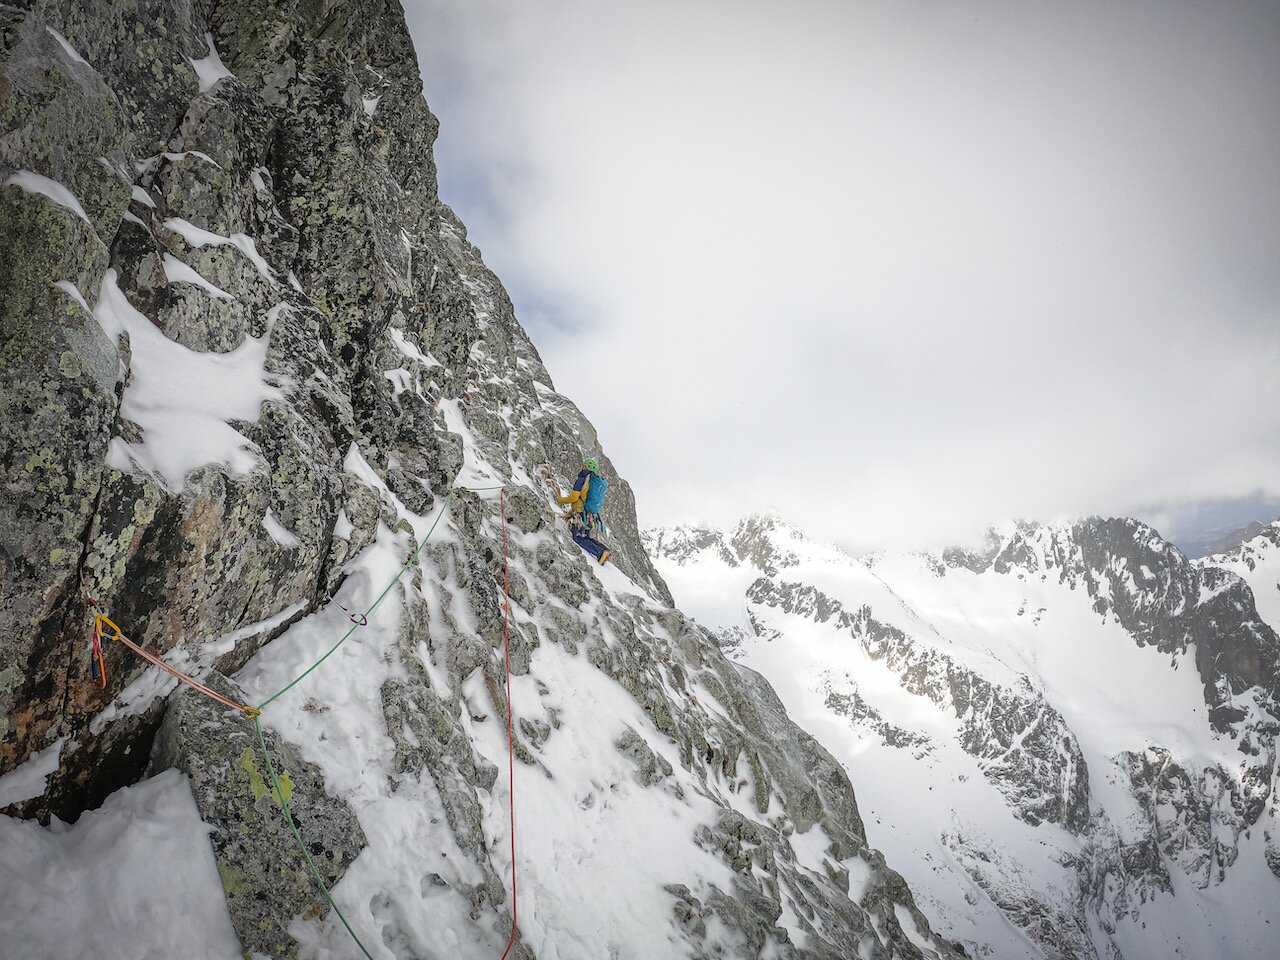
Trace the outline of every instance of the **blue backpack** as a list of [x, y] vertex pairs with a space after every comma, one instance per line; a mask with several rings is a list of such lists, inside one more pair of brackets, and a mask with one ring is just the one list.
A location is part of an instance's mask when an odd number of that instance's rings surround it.
[[606, 480], [597, 474], [591, 472], [587, 497], [583, 508], [586, 513], [598, 514], [602, 508], [608, 485]]

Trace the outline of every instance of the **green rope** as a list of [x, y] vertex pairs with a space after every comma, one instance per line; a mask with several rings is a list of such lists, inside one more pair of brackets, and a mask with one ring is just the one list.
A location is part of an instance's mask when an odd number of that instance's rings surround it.
[[353, 929], [331, 894], [304, 843], [291, 812], [268, 752], [262, 728], [258, 718], [254, 716], [253, 720], [259, 746], [277, 799], [285, 815], [287, 822], [294, 837], [297, 849], [301, 852], [312, 875], [345, 928], [367, 959], [374, 960]]
[[[362, 620], [367, 621], [368, 617], [381, 603], [403, 576], [414, 564], [447, 510], [447, 506], [453, 495], [451, 491], [446, 497], [445, 504], [418, 547], [381, 593], [362, 615]], [[354, 623], [345, 634], [311, 666], [285, 686], [258, 705], [259, 712], [299, 683], [322, 664], [354, 634], [361, 624]]]
[[[301, 852], [314, 879], [344, 926], [367, 960], [373, 959], [332, 897], [330, 891], [307, 849], [285, 797], [267, 749], [263, 732], [258, 716], [252, 717], [259, 746], [277, 799], [284, 813], [297, 848]], [[445, 513], [453, 495], [452, 489], [445, 499], [445, 503], [422, 541], [407, 561], [363, 614], [362, 620], [366, 622], [368, 618], [417, 560]], [[259, 712], [299, 683], [316, 669], [345, 643], [361, 624], [354, 624], [343, 636], [313, 664], [288, 684], [260, 704], [257, 708]], [[479, 488], [456, 488], [478, 492], [501, 489], [503, 485]]]
[[[417, 560], [443, 516], [453, 496], [453, 489], [446, 495], [445, 504], [416, 550], [382, 592], [364, 612], [362, 618], [365, 622]], [[311, 666], [285, 686], [258, 705], [257, 709], [260, 711], [294, 687], [323, 663], [347, 641], [362, 624], [353, 624], [343, 636]], [[477, 488], [456, 488], [475, 492], [479, 492], [501, 489], [503, 485]]]

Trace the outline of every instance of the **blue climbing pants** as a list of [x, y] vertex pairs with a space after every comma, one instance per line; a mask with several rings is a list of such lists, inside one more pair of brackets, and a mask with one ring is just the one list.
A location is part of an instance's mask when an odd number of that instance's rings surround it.
[[570, 532], [575, 542], [599, 562], [607, 547], [597, 540], [594, 535], [599, 525], [598, 515], [583, 513], [574, 517], [570, 522]]

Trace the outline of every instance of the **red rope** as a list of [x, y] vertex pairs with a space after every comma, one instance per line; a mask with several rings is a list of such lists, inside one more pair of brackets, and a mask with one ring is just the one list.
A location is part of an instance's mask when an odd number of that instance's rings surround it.
[[510, 605], [507, 537], [505, 521], [505, 489], [500, 491], [500, 515], [502, 527], [504, 580], [504, 626], [503, 631], [506, 677], [506, 693], [509, 759], [509, 795], [512, 871], [512, 901], [513, 907], [511, 936], [500, 960], [506, 960], [514, 944], [518, 927], [518, 912], [515, 833], [513, 720], [511, 701], [510, 655], [509, 646], [509, 613]]

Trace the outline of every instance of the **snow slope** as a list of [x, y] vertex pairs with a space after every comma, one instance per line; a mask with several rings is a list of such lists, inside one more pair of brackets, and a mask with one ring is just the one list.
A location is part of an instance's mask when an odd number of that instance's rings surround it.
[[[899, 864], [928, 911], [975, 955], [999, 957], [1275, 957], [1273, 918], [1280, 916], [1280, 863], [1268, 869], [1266, 838], [1275, 833], [1275, 700], [1269, 691], [1240, 677], [1205, 678], [1198, 670], [1195, 643], [1177, 643], [1174, 625], [1155, 631], [1134, 629], [1132, 611], [1168, 610], [1184, 620], [1195, 612], [1186, 602], [1166, 603], [1187, 562], [1165, 555], [1163, 543], [1138, 525], [1116, 528], [1149, 553], [1101, 552], [1096, 523], [1007, 530], [986, 556], [879, 555], [860, 560], [808, 540], [777, 516], [749, 518], [731, 533], [693, 527], [647, 531], [646, 542], [675, 596], [721, 634], [734, 656], [771, 679], [790, 712], [847, 766], [873, 843]], [[1275, 591], [1270, 540], [1245, 547], [1232, 561], [1210, 558]], [[1245, 719], [1215, 725], [1220, 690]], [[1205, 604], [1230, 587], [1209, 573], [1198, 588]], [[1241, 597], [1242, 630], [1267, 631]]]
[[6, 955], [43, 960], [156, 960], [178, 956], [202, 960], [238, 960], [242, 955], [228, 915], [208, 836], [183, 776], [173, 769], [115, 794], [102, 806], [71, 825], [54, 820], [47, 829], [34, 822], [0, 817], [0, 937]]
[[1280, 519], [1266, 526], [1259, 534], [1226, 553], [1209, 556], [1196, 561], [1197, 565], [1203, 567], [1215, 567], [1235, 573], [1248, 583], [1254, 596], [1259, 616], [1274, 628], [1280, 629]]

